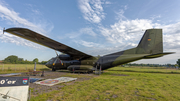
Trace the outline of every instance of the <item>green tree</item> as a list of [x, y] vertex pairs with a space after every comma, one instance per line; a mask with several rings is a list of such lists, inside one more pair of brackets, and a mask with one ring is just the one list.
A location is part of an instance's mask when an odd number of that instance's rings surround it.
[[24, 59], [22, 58], [18, 58], [18, 62], [19, 64], [23, 64], [24, 63]]
[[33, 61], [34, 64], [36, 62], [37, 64], [39, 60], [38, 59], [38, 58], [35, 58]]
[[98, 55], [97, 58], [100, 58], [102, 56]]
[[24, 61], [24, 59], [22, 58], [18, 58], [18, 61]]
[[4, 59], [4, 63], [18, 63], [18, 57], [14, 55], [10, 55], [12, 56], [8, 56], [8, 57]]
[[22, 63], [27, 64], [33, 64], [33, 61], [28, 61], [27, 59]]
[[41, 64], [45, 64], [49, 61], [42, 61]]
[[180, 59], [178, 59], [177, 63], [180, 68]]

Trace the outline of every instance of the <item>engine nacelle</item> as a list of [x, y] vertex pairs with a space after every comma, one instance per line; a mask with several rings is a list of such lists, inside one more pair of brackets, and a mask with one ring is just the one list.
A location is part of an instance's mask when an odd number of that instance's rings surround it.
[[69, 55], [65, 54], [66, 55], [59, 55], [60, 60], [71, 60], [71, 57]]

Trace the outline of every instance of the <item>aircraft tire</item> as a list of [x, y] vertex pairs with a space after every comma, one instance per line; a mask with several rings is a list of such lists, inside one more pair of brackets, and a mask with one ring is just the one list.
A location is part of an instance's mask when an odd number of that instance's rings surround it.
[[56, 71], [56, 69], [54, 68], [52, 68], [52, 71]]

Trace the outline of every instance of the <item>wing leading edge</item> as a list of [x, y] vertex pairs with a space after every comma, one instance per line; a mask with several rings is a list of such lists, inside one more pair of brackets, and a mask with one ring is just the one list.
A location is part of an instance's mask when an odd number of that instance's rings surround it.
[[28, 40], [39, 44], [50, 48], [69, 55], [73, 58], [71, 59], [85, 59], [91, 57], [92, 57], [92, 56], [79, 51], [68, 46], [58, 42], [47, 37], [37, 33], [28, 29], [24, 28], [11, 28], [4, 30], [4, 31], [20, 37]]

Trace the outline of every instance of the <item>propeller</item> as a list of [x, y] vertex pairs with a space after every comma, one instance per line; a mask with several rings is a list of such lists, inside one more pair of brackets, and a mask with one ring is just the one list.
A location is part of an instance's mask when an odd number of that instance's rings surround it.
[[[54, 66], [57, 60], [59, 55], [58, 55], [57, 51], [55, 51], [57, 56], [56, 57], [55, 62], [54, 60], [53, 64]], [[63, 65], [62, 61], [59, 59], [59, 62]]]

